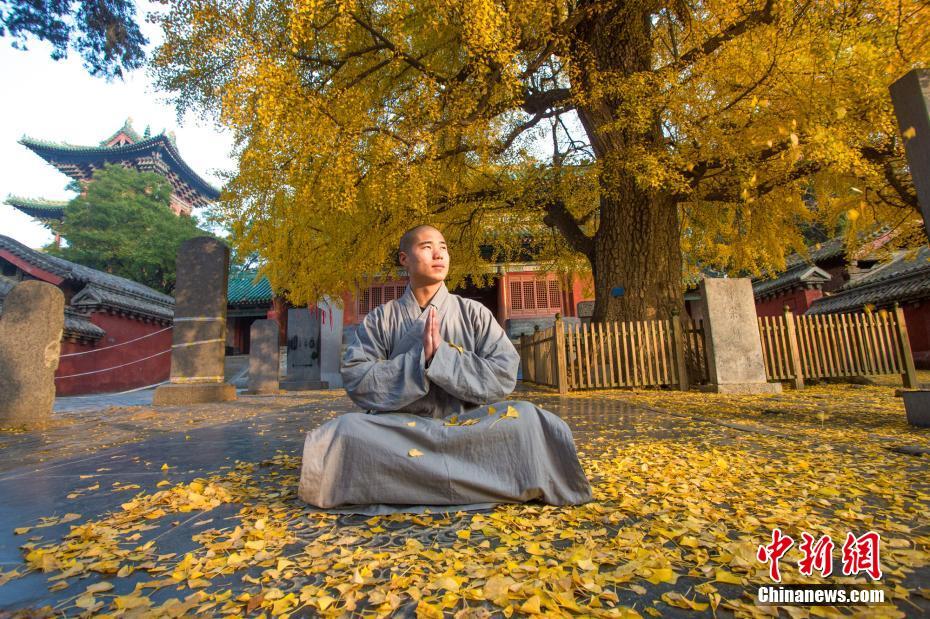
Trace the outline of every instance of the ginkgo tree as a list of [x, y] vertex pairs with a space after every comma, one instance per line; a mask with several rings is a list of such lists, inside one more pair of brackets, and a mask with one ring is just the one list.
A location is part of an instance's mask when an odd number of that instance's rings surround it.
[[260, 251], [271, 283], [299, 302], [352, 287], [359, 278], [392, 268], [398, 235], [414, 223], [431, 222], [443, 228], [451, 245], [456, 276], [482, 272], [483, 261], [530, 254], [558, 269], [591, 269], [596, 295], [595, 320], [665, 316], [682, 306], [682, 280], [697, 264], [753, 275], [784, 266], [785, 254], [803, 249], [803, 229], [817, 223], [833, 231], [841, 222], [850, 239], [877, 227], [906, 226], [915, 216], [916, 201], [886, 88], [902, 74], [930, 59], [930, 6], [919, 0], [693, 0], [661, 1], [526, 0], [178, 0], [161, 18], [165, 37], [153, 60], [159, 85], [174, 92], [179, 109], [211, 112], [236, 134], [239, 171], [230, 183], [222, 205], [241, 252]]

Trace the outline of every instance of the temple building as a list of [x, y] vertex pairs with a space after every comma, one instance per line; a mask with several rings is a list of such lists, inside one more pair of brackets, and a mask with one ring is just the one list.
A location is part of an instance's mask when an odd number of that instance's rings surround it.
[[[220, 192], [195, 172], [180, 156], [172, 134], [163, 132], [152, 136], [147, 128], [141, 136], [132, 128], [131, 119], [127, 120], [117, 131], [97, 145], [79, 146], [24, 137], [19, 142], [80, 185], [91, 182], [94, 171], [109, 163], [163, 175], [171, 184], [173, 189], [170, 202], [171, 210], [179, 215], [191, 215], [193, 209], [206, 206], [217, 199]], [[11, 196], [5, 202], [32, 217], [53, 231], [61, 220], [67, 201], [59, 201]], [[60, 242], [56, 231], [56, 243]]]
[[[478, 301], [487, 307], [512, 339], [552, 326], [556, 314], [561, 314], [568, 322], [589, 320], [593, 302], [592, 281], [580, 275], [568, 277], [542, 271], [536, 262], [489, 265], [495, 272], [494, 282], [482, 288], [472, 285], [450, 291], [458, 295]], [[247, 354], [249, 350], [249, 329], [255, 320], [266, 318], [278, 320], [281, 331], [281, 344], [285, 342], [288, 303], [274, 294], [267, 278], [257, 276], [255, 270], [230, 274], [227, 316], [227, 354]], [[344, 339], [348, 339], [367, 314], [379, 305], [402, 296], [409, 281], [404, 270], [399, 269], [390, 276], [342, 295]]]
[[65, 296], [65, 311], [60, 363], [55, 375], [56, 395], [63, 396], [122, 391], [155, 384], [168, 379], [170, 367], [174, 299], [136, 282], [84, 266], [29, 248], [9, 237], [0, 235], [0, 316], [4, 299], [16, 284], [28, 280], [39, 280], [58, 287]]

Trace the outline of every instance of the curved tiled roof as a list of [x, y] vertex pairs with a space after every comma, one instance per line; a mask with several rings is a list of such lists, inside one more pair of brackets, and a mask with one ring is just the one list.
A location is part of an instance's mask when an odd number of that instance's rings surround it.
[[[113, 301], [115, 308], [157, 318], [170, 320], [174, 311], [174, 298], [166, 295], [137, 282], [62, 259], [30, 248], [9, 237], [0, 235], [0, 250], [5, 250], [37, 268], [79, 285], [83, 285], [89, 288], [88, 295], [92, 292], [99, 294], [103, 304]], [[78, 298], [85, 292], [81, 290], [74, 297]]]
[[105, 335], [105, 331], [101, 328], [90, 321], [88, 317], [78, 312], [66, 307], [64, 319], [64, 335], [66, 336], [98, 340]]
[[831, 280], [831, 275], [819, 267], [803, 262], [799, 262], [777, 277], [772, 279], [762, 279], [753, 281], [753, 292], [756, 299], [763, 295], [772, 294], [799, 285], [825, 283]]
[[37, 219], [50, 220], [62, 220], [65, 206], [69, 203], [68, 201], [50, 200], [38, 198], [27, 198], [16, 196], [9, 196], [4, 202], [28, 215]]
[[253, 271], [243, 271], [238, 273], [231, 273], [228, 281], [227, 300], [228, 305], [248, 305], [270, 303], [274, 295], [269, 281], [264, 277], [256, 279], [257, 272]]
[[196, 173], [181, 157], [174, 142], [164, 133], [129, 144], [111, 147], [105, 146], [82, 146], [38, 140], [25, 136], [18, 142], [47, 160], [57, 160], [69, 162], [86, 161], [99, 161], [105, 163], [115, 163], [128, 159], [133, 159], [153, 151], [159, 151], [165, 160], [185, 182], [211, 200], [216, 200], [221, 192]]
[[859, 278], [849, 282], [833, 294], [816, 300], [807, 313], [812, 314], [845, 312], [861, 310], [865, 305], [884, 306], [897, 302], [901, 303], [930, 297], [930, 248], [922, 247], [913, 259], [905, 259], [905, 253], [901, 253], [890, 263], [881, 265]]

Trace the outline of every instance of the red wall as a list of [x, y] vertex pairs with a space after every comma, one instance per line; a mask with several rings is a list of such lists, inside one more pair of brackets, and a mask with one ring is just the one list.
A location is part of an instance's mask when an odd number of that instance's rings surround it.
[[[593, 276], [589, 275], [582, 276], [574, 275], [572, 283], [571, 296], [571, 308], [566, 311], [566, 316], [577, 316], [578, 303], [584, 301], [594, 301], [595, 297], [593, 289]], [[587, 290], [590, 294], [585, 294]]]
[[903, 309], [909, 340], [916, 366], [923, 368], [930, 368], [930, 304], [923, 304], [918, 305], [907, 304]]
[[770, 299], [756, 302], [756, 312], [758, 316], [777, 316], [782, 315], [785, 305], [788, 305], [792, 312], [797, 315], [806, 312], [810, 307], [814, 300], [821, 298], [823, 294], [822, 290], [814, 289], [796, 289]]
[[[94, 311], [89, 320], [102, 328], [107, 334], [93, 346], [66, 341], [62, 343], [62, 355], [102, 349], [152, 333], [163, 331], [156, 335], [122, 346], [71, 357], [61, 357], [56, 375], [56, 395], [65, 396], [124, 391], [161, 382], [168, 379], [170, 372], [170, 351], [172, 340], [172, 331], [162, 324], [146, 323], [129, 317]], [[58, 378], [75, 374], [110, 368], [161, 353], [149, 360], [106, 371], [69, 378]]]

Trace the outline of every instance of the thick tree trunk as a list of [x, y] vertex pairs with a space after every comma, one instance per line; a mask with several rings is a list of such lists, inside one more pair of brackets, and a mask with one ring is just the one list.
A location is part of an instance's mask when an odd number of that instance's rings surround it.
[[609, 198], [602, 198], [600, 227], [595, 237], [592, 265], [596, 297], [593, 317], [594, 321], [666, 318], [683, 308], [682, 271], [677, 204], [663, 195], [647, 195], [633, 187], [630, 180], [631, 186]]
[[[589, 257], [593, 271], [596, 296], [593, 321], [666, 318], [683, 308], [682, 267], [679, 220], [676, 201], [667, 194], [640, 187], [622, 163], [624, 155], [632, 144], [662, 149], [664, 141], [657, 114], [651, 127], [645, 131], [628, 128], [619, 123], [616, 111], [624, 102], [618, 95], [607, 94], [589, 98], [577, 111], [601, 166], [600, 222]], [[572, 58], [584, 76], [608, 73], [627, 75], [651, 69], [652, 57], [649, 2], [627, 0], [612, 4], [611, 8], [595, 11], [578, 25]], [[595, 82], [579, 84], [588, 92], [598, 92]]]

